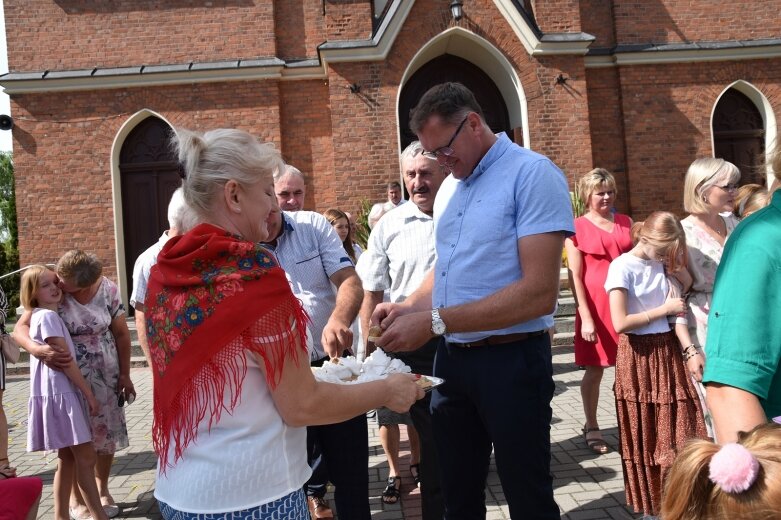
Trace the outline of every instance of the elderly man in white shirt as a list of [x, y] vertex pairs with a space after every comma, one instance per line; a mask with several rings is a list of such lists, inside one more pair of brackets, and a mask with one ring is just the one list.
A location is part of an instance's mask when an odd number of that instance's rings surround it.
[[[376, 306], [383, 301], [383, 292], [389, 289], [392, 302], [401, 302], [418, 287], [434, 264], [436, 259], [433, 217], [433, 206], [438, 189], [449, 173], [436, 160], [425, 157], [420, 142], [414, 141], [401, 153], [401, 164], [404, 181], [412, 203], [403, 205], [382, 218], [371, 232], [367, 249], [358, 261], [357, 270], [363, 282], [364, 298], [360, 313], [363, 330], [368, 330], [370, 317]], [[422, 501], [422, 516], [424, 520], [442, 520], [443, 506], [437, 470], [436, 451], [431, 430], [430, 395], [414, 405], [410, 412], [422, 445], [422, 452], [420, 473]], [[412, 368], [413, 372], [432, 375], [434, 355], [440, 338], [435, 338], [414, 351], [394, 354]], [[397, 487], [395, 465], [398, 454], [399, 433], [397, 424], [394, 428], [381, 428], [381, 437], [389, 437], [383, 443], [391, 468], [389, 485]]]
[[[270, 212], [268, 230], [271, 241], [268, 245], [275, 253], [282, 268], [286, 271], [291, 282], [293, 292], [302, 302], [312, 321], [310, 328], [312, 343], [310, 350], [311, 366], [319, 366], [329, 359], [349, 353], [353, 340], [351, 325], [358, 313], [363, 296], [361, 282], [334, 229], [322, 215], [307, 211], [284, 212], [278, 210]], [[314, 473], [305, 486], [310, 509], [315, 518], [332, 518], [333, 514], [324, 498], [328, 479], [335, 485], [335, 501], [341, 518], [369, 520], [370, 516], [368, 480], [368, 429], [365, 414], [338, 424], [311, 427], [307, 429], [308, 459]]]
[[158, 241], [145, 250], [136, 260], [133, 271], [133, 288], [129, 302], [135, 311], [134, 315], [139, 342], [147, 362], [147, 366], [152, 366], [145, 324], [145, 313], [144, 302], [151, 269], [157, 262], [157, 258], [164, 245], [169, 239], [185, 233], [195, 226], [194, 213], [186, 206], [181, 186], [173, 193], [168, 206], [168, 217], [169, 229], [163, 232]]

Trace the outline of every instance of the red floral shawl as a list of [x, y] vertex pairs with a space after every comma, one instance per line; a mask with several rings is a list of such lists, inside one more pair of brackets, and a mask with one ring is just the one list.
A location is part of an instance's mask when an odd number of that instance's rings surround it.
[[[146, 330], [153, 364], [154, 388], [153, 444], [163, 472], [166, 468], [171, 440], [175, 449], [174, 463], [180, 459], [185, 448], [195, 439], [200, 421], [209, 414], [209, 426], [218, 421], [224, 408], [230, 413], [237, 403], [246, 371], [246, 350], [255, 352], [263, 358], [270, 388], [274, 388], [279, 381], [286, 357], [290, 356], [298, 364], [298, 355], [306, 353], [306, 326], [308, 319], [299, 300], [293, 295], [285, 275], [272, 253], [260, 245], [246, 241], [212, 225], [201, 224], [186, 234], [169, 240], [159, 255], [157, 264], [152, 268], [145, 301]], [[222, 405], [226, 390], [233, 393], [229, 407]], [[251, 341], [249, 336], [262, 337], [263, 342]], [[296, 348], [295, 337], [301, 346]]]

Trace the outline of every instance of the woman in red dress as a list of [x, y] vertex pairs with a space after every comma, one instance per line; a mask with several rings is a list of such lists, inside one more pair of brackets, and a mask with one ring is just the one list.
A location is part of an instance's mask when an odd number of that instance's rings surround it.
[[599, 389], [605, 367], [615, 365], [618, 336], [612, 325], [608, 297], [604, 287], [609, 265], [613, 259], [630, 250], [633, 246], [630, 232], [633, 221], [627, 216], [614, 212], [616, 186], [614, 177], [605, 169], [596, 168], [583, 176], [578, 182], [577, 193], [586, 206], [586, 213], [575, 220], [575, 234], [565, 241], [571, 285], [577, 306], [574, 344], [576, 365], [585, 366], [585, 372], [581, 384], [581, 392], [586, 422], [583, 428], [584, 440], [592, 451], [599, 454], [607, 453], [609, 449], [600, 432], [597, 417]]

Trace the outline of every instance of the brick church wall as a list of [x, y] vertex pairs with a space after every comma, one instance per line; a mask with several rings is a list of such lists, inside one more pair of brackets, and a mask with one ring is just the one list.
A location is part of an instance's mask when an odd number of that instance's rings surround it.
[[[106, 275], [116, 276], [116, 263], [110, 158], [113, 141], [122, 124], [133, 114], [145, 108], [155, 111], [174, 125], [197, 130], [225, 127], [242, 128], [264, 140], [280, 144], [279, 96], [276, 84], [271, 82], [231, 82], [182, 86], [150, 87], [143, 89], [84, 92], [14, 96], [12, 109], [15, 117], [14, 141], [19, 239], [20, 263], [52, 261], [69, 248], [82, 248], [96, 253], [106, 266]], [[139, 211], [151, 209], [140, 207]]]
[[144, 0], [6, 0], [4, 4], [8, 47], [9, 68], [13, 71], [90, 69], [94, 67], [120, 67], [134, 65], [171, 64], [271, 57], [276, 55], [274, 8], [272, 1], [252, 2], [213, 2], [210, 8], [207, 2]]
[[728, 1], [716, 2], [709, 0], [656, 0], [652, 2], [645, 0], [613, 1], [617, 41], [623, 44], [644, 43], [674, 43], [700, 41], [745, 40], [768, 38], [777, 38], [781, 31], [781, 17], [777, 16], [779, 4], [777, 0]]

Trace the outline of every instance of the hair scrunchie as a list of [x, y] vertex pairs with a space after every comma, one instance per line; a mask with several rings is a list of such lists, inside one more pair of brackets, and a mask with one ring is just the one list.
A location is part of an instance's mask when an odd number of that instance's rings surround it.
[[755, 481], [759, 473], [760, 465], [754, 456], [742, 445], [735, 443], [730, 443], [723, 446], [712, 458], [709, 465], [709, 479], [727, 493], [741, 493], [749, 489]]

